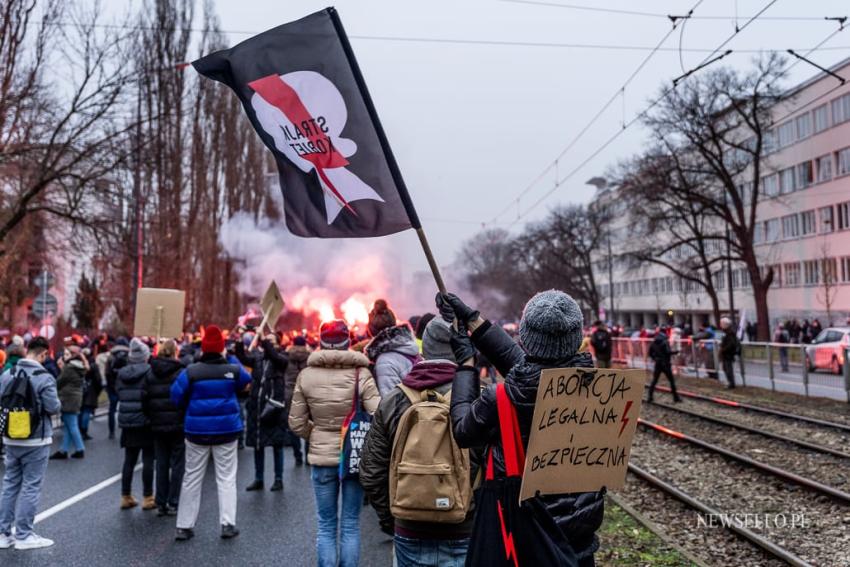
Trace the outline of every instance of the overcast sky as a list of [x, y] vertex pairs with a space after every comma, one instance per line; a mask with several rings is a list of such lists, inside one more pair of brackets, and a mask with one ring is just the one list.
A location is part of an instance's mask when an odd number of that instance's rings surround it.
[[[484, 0], [410, 2], [394, 0], [340, 0], [336, 3], [404, 176], [441, 264], [450, 264], [461, 241], [475, 234], [483, 225], [508, 226], [523, 212], [521, 223], [540, 218], [557, 203], [586, 202], [595, 191], [584, 182], [604, 172], [608, 166], [638, 151], [646, 133], [632, 127], [533, 210], [526, 210], [554, 185], [554, 170], [547, 174], [516, 204], [517, 196], [546, 168], [646, 57], [647, 51], [566, 47], [444, 43], [369, 39], [363, 36], [567, 44], [590, 44], [653, 47], [672, 27], [667, 18], [596, 12], [544, 5], [560, 3], [666, 14], [685, 14], [696, 1], [542, 0], [537, 4]], [[770, 0], [703, 0], [693, 16], [729, 16], [725, 19], [688, 20], [680, 39], [685, 50], [679, 57], [680, 27], [663, 44], [669, 51], [658, 52], [627, 87], [623, 100], [617, 100], [576, 145], [559, 160], [558, 169], [561, 178], [583, 161], [641, 109], [658, 88], [702, 60], [707, 54], [687, 49], [716, 49], [734, 30], [736, 4], [741, 26]], [[845, 0], [778, 1], [726, 46], [732, 50], [800, 49], [815, 46], [839, 26], [823, 17], [848, 15], [850, 4]], [[259, 32], [327, 7], [328, 1], [215, 0], [223, 30]], [[844, 30], [811, 57], [826, 67], [850, 56], [850, 31]], [[407, 253], [408, 269], [427, 269], [411, 234], [390, 238]], [[788, 86], [817, 74], [816, 69], [801, 63], [793, 68]], [[740, 68], [748, 67], [755, 53], [736, 52], [723, 61]], [[768, 20], [767, 17], [806, 16], [809, 21]], [[233, 44], [247, 38], [247, 34], [229, 33]]]

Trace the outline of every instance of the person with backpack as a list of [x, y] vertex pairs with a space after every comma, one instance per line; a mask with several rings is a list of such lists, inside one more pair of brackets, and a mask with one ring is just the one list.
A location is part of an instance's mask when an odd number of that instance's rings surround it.
[[365, 347], [364, 352], [373, 366], [376, 384], [382, 397], [388, 394], [407, 374], [415, 363], [420, 360], [419, 348], [412, 331], [408, 325], [398, 325], [394, 312], [390, 310], [385, 300], [377, 299], [369, 316], [368, 331], [372, 339]]
[[298, 375], [289, 416], [289, 425], [293, 432], [309, 441], [309, 458], [317, 512], [317, 554], [319, 567], [356, 567], [359, 562], [360, 532], [359, 516], [363, 505], [363, 490], [356, 478], [340, 479], [340, 436], [346, 418], [361, 407], [368, 413], [374, 413], [380, 400], [377, 387], [368, 368], [370, 362], [363, 354], [350, 350], [350, 331], [342, 319], [322, 323], [319, 333], [321, 349], [310, 354], [305, 369]]
[[661, 375], [664, 374], [667, 378], [669, 382], [674, 402], [678, 403], [682, 401], [678, 394], [672, 370], [672, 356], [678, 353], [672, 351], [669, 344], [666, 329], [662, 328], [655, 336], [649, 348], [649, 356], [654, 362], [653, 378], [649, 388], [648, 397], [648, 401], [652, 404], [655, 389]]
[[593, 348], [598, 368], [611, 368], [612, 344], [611, 334], [603, 321], [596, 321], [595, 326], [596, 330], [592, 333], [590, 343]]
[[[85, 455], [85, 447], [79, 425], [79, 416], [82, 406], [85, 377], [89, 370], [88, 361], [83, 355], [78, 345], [73, 344], [66, 347], [62, 358], [61, 372], [56, 382], [58, 395], [62, 405], [61, 419], [64, 427], [64, 434], [60, 449], [49, 458], [55, 460], [67, 459], [69, 455], [73, 459], [83, 459]], [[75, 447], [75, 452], [70, 453], [71, 445]]]
[[120, 509], [125, 510], [137, 507], [138, 502], [132, 495], [132, 485], [134, 469], [141, 454], [142, 459], [143, 501], [142, 510], [151, 510], [156, 508], [153, 490], [154, 470], [154, 455], [153, 437], [148, 416], [145, 411], [146, 401], [146, 385], [151, 379], [152, 372], [149, 364], [150, 348], [138, 338], [134, 338], [130, 341], [128, 363], [118, 371], [115, 386], [119, 401], [117, 418], [121, 433], [120, 445], [125, 451], [122, 473]]
[[[517, 470], [520, 476], [524, 465], [517, 456], [526, 450], [531, 430], [541, 371], [548, 368], [593, 367], [590, 353], [580, 351], [583, 339], [583, 315], [580, 307], [569, 295], [556, 289], [535, 294], [525, 305], [519, 326], [519, 345], [498, 325], [493, 325], [454, 294], [437, 295], [437, 307], [452, 309], [459, 330], [452, 335], [452, 348], [459, 365], [452, 385], [451, 412], [453, 434], [460, 447], [486, 446], [488, 456], [484, 483], [477, 489], [477, 495], [487, 496], [487, 507], [476, 499], [476, 516], [467, 561], [470, 566], [514, 565], [504, 546], [514, 542], [520, 565], [544, 566], [561, 564], [591, 567], [600, 542], [596, 535], [604, 517], [604, 491], [547, 495], [530, 498], [520, 510], [506, 501], [510, 509], [523, 514], [519, 533], [501, 534], [493, 498], [502, 490], [512, 503], [518, 500]], [[494, 384], [481, 388], [474, 362], [476, 349], [485, 355], [505, 378], [504, 383]], [[512, 414], [518, 425], [519, 440], [514, 437], [514, 429], [500, 426], [504, 413]], [[505, 440], [514, 442], [506, 449]], [[527, 541], [532, 532], [535, 539]], [[507, 494], [508, 487], [516, 492]]]
[[115, 383], [118, 371], [128, 363], [129, 345], [129, 340], [125, 337], [119, 337], [109, 352], [109, 358], [107, 363], [105, 376], [106, 380], [106, 389], [109, 402], [108, 415], [108, 421], [109, 439], [115, 439], [116, 417], [118, 405], [118, 397], [115, 387]]
[[459, 567], [464, 564], [473, 523], [471, 479], [475, 476], [468, 450], [460, 448], [452, 435], [450, 413], [451, 389], [457, 366], [450, 344], [451, 325], [439, 316], [429, 322], [423, 333], [422, 346], [424, 360], [415, 364], [399, 385], [382, 398], [375, 415], [361, 454], [360, 481], [370, 503], [377, 513], [382, 531], [393, 536], [397, 567]]
[[[24, 358], [18, 361], [14, 368], [6, 371], [0, 378], [0, 423], [2, 427], [3, 442], [6, 447], [5, 470], [0, 498], [0, 550], [14, 547], [19, 550], [42, 548], [51, 546], [54, 542], [32, 532], [41, 491], [41, 487], [47, 467], [53, 431], [51, 417], [60, 413], [61, 407], [54, 378], [42, 365], [49, 352], [49, 343], [41, 336], [31, 340]], [[12, 535], [13, 524], [16, 531]]]
[[174, 340], [168, 339], [160, 347], [156, 356], [150, 359], [151, 373], [147, 375], [145, 386], [145, 410], [153, 437], [156, 479], [155, 490], [155, 501], [159, 517], [175, 515], [178, 507], [184, 468], [185, 451], [184, 438], [184, 413], [172, 403], [170, 393], [172, 385], [184, 367], [179, 358], [178, 346]]
[[201, 344], [201, 360], [181, 371], [171, 387], [171, 401], [178, 408], [185, 411], [184, 429], [185, 435], [185, 468], [177, 517], [175, 541], [192, 540], [199, 511], [203, 481], [209, 460], [213, 460], [218, 491], [220, 533], [221, 539], [230, 539], [240, 534], [236, 526], [237, 498], [236, 479], [238, 467], [238, 440], [243, 429], [240, 405], [237, 396], [243, 396], [252, 378], [235, 357], [227, 357], [225, 339], [220, 328], [210, 324], [206, 329]]
[[288, 426], [288, 416], [290, 412], [293, 395], [298, 376], [303, 369], [306, 368], [308, 358], [311, 352], [307, 346], [307, 342], [304, 336], [295, 337], [291, 346], [287, 349], [288, 363], [285, 374], [285, 414], [287, 417], [287, 430], [288, 442], [292, 446], [294, 459], [296, 466], [301, 466], [304, 462], [304, 456], [309, 450], [309, 445], [305, 440], [305, 447], [302, 451], [302, 439], [293, 432]]

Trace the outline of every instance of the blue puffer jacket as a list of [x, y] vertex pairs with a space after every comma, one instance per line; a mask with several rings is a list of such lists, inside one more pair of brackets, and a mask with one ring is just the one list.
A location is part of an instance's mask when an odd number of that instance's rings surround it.
[[[199, 362], [181, 371], [171, 387], [171, 400], [174, 405], [185, 410], [185, 433], [188, 439], [196, 443], [212, 445], [234, 440], [243, 429], [239, 402], [236, 395], [243, 393], [252, 378], [235, 357], [225, 358], [218, 354], [204, 354]], [[227, 376], [229, 367], [234, 369], [233, 375]]]

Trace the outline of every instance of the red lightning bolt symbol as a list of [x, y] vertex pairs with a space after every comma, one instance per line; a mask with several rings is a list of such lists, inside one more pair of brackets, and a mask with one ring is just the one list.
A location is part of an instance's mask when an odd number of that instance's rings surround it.
[[621, 418], [621, 428], [618, 435], [618, 439], [622, 434], [624, 429], [630, 420], [627, 416], [633, 403], [632, 401], [627, 401], [623, 414]]
[[508, 534], [505, 524], [501, 502], [498, 502], [498, 511], [501, 527], [506, 556], [506, 559], [510, 560], [513, 559], [513, 563], [515, 567], [519, 567], [518, 559], [512, 533]]

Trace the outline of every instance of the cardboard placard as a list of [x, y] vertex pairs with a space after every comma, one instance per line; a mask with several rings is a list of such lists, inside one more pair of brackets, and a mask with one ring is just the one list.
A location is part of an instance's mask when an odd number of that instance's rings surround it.
[[273, 329], [284, 307], [284, 302], [277, 285], [273, 279], [260, 302], [261, 309], [263, 313], [265, 322], [269, 327]]
[[185, 291], [170, 289], [146, 288], [139, 288], [137, 292], [134, 331], [134, 336], [146, 336], [162, 338], [175, 338], [180, 336], [183, 331], [185, 304]]
[[520, 497], [520, 502], [536, 495], [597, 491], [604, 486], [609, 490], [623, 488], [632, 442], [640, 412], [645, 378], [645, 370], [628, 370], [585, 368], [545, 369], [541, 374], [527, 452]]

